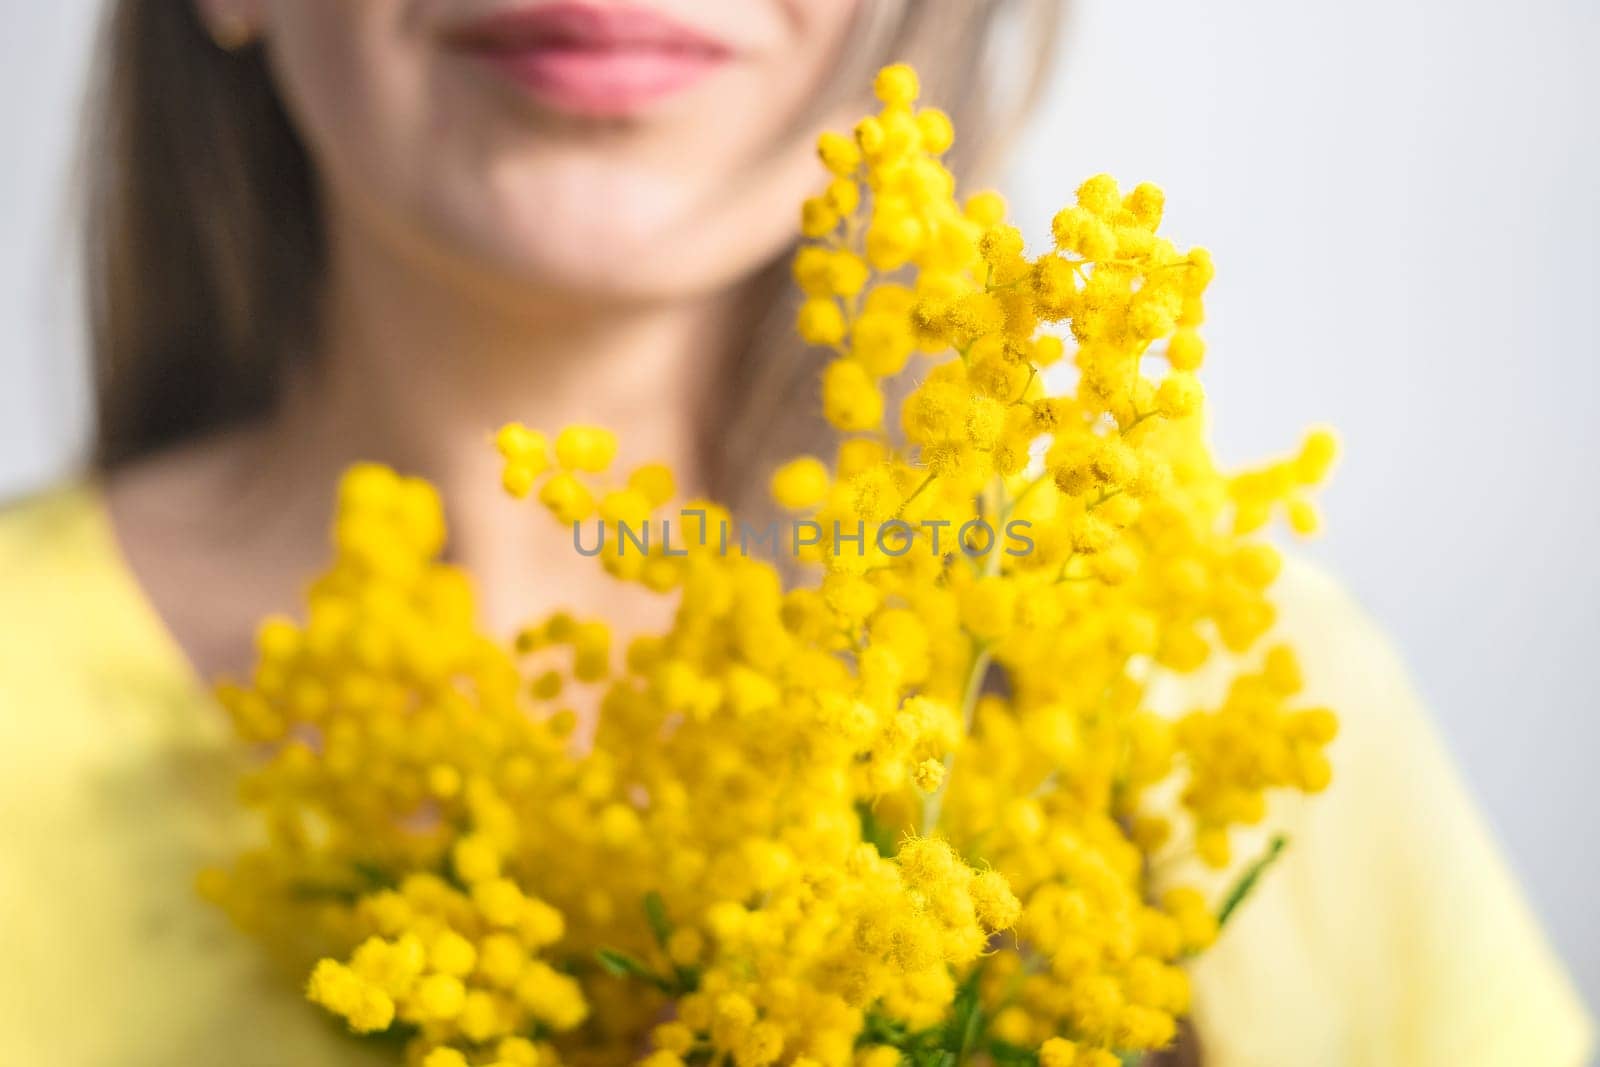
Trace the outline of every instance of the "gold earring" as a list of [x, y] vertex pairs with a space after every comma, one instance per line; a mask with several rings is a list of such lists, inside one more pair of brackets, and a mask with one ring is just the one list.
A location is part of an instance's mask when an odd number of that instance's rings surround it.
[[253, 43], [257, 36], [257, 31], [252, 21], [237, 13], [228, 13], [217, 16], [212, 23], [211, 30], [213, 39], [217, 46], [226, 52], [236, 52]]

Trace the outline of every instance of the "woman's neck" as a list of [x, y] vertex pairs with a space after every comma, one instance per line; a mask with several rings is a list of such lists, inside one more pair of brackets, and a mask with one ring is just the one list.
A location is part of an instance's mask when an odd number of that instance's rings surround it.
[[[703, 489], [703, 431], [716, 398], [711, 392], [738, 327], [736, 295], [625, 308], [519, 297], [477, 280], [409, 268], [398, 256], [360, 256], [345, 246], [332, 261], [317, 357], [295, 374], [275, 415], [263, 424], [113, 483], [112, 510], [130, 560], [178, 638], [204, 673], [245, 668], [255, 621], [271, 611], [294, 611], [305, 582], [327, 560], [327, 535], [338, 477], [354, 461], [377, 461], [429, 479], [440, 491], [450, 528], [449, 555], [475, 575], [487, 624], [497, 633], [558, 606], [650, 627], [666, 619], [661, 599], [621, 586], [575, 552], [571, 534], [535, 504], [513, 501], [502, 492], [492, 431], [511, 419], [551, 432], [574, 422], [600, 423], [618, 431], [623, 446], [617, 469], [655, 459], [672, 465], [685, 492]], [[197, 600], [195, 588], [218, 591]]]
[[[416, 271], [405, 257], [389, 254], [364, 257], [353, 251], [336, 258], [323, 321], [324, 346], [319, 363], [294, 383], [269, 441], [286, 485], [321, 486], [326, 509], [330, 484], [348, 463], [371, 459], [426, 478], [439, 488], [451, 526], [450, 555], [477, 575], [487, 593], [489, 617], [504, 624], [515, 610], [536, 607], [553, 591], [588, 590], [599, 571], [573, 551], [571, 535], [536, 506], [512, 502], [500, 488], [499, 458], [490, 443], [494, 429], [513, 419], [552, 433], [572, 423], [595, 423], [618, 430], [621, 442], [618, 470], [646, 461], [665, 461], [677, 472], [683, 490], [701, 491], [705, 428], [723, 354], [733, 341], [735, 300], [728, 296], [622, 306], [532, 295], [485, 278], [457, 278], [446, 265]], [[604, 601], [598, 588], [587, 599]]]
[[449, 497], [466, 497], [499, 481], [480, 477], [496, 460], [486, 441], [496, 427], [511, 419], [552, 431], [573, 422], [600, 423], [624, 432], [623, 460], [658, 459], [670, 463], [692, 482], [698, 477], [704, 422], [721, 356], [733, 341], [735, 301], [730, 294], [648, 303], [608, 304], [555, 294], [542, 296], [485, 277], [458, 277], [447, 263], [422, 269], [395, 254], [365, 255], [338, 242], [323, 317], [321, 359], [292, 388], [281, 421], [295, 432], [314, 427], [344, 457], [378, 459], [430, 478]]

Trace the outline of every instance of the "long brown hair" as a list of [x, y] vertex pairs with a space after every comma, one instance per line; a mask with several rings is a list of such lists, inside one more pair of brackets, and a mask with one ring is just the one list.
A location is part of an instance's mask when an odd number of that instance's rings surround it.
[[[104, 78], [91, 95], [86, 265], [96, 405], [95, 461], [105, 470], [271, 411], [292, 361], [313, 358], [325, 251], [312, 163], [281, 102], [263, 48], [224, 51], [210, 39], [192, 0], [112, 0], [104, 30]], [[867, 0], [835, 81], [840, 96], [862, 90], [874, 66], [891, 58], [908, 58], [923, 72], [927, 99], [948, 106], [961, 132], [952, 164], [964, 180], [992, 158], [998, 135], [1013, 131], [1045, 78], [1064, 0]], [[785, 255], [752, 284], [751, 343], [730, 356], [728, 414], [707, 450], [713, 485], [730, 504], [740, 505], [775, 457], [818, 442], [813, 357], [792, 335]]]

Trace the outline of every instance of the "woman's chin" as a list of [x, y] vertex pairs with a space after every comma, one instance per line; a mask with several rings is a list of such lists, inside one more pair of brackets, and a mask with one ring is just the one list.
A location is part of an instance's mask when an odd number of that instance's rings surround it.
[[[531, 304], [542, 304], [573, 309], [598, 306], [623, 307], [675, 303], [711, 294], [729, 284], [726, 278], [706, 278], [673, 270], [670, 264], [644, 265], [645, 257], [631, 258], [627, 255], [593, 254], [575, 259], [549, 253], [529, 254], [524, 250], [512, 255], [495, 257], [495, 271], [502, 288], [514, 294], [522, 293]], [[485, 278], [485, 285], [495, 284], [496, 279]]]
[[455, 257], [470, 273], [496, 276], [514, 289], [525, 290], [531, 299], [549, 298], [581, 305], [603, 304], [620, 305], [676, 302], [709, 296], [737, 285], [779, 252], [779, 248], [707, 248], [700, 242], [612, 234], [603, 236], [590, 229], [577, 234], [554, 226], [537, 231], [535, 240], [518, 240], [512, 232], [480, 236], [479, 240], [456, 244]]

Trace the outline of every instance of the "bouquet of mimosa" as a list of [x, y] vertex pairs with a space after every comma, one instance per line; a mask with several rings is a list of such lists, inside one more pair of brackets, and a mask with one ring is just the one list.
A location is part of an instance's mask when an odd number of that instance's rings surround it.
[[[1294, 456], [1242, 474], [1217, 469], [1203, 425], [1201, 315], [1212, 258], [1161, 238], [1162, 192], [1092, 177], [1054, 221], [1052, 248], [1031, 257], [994, 193], [960, 200], [941, 158], [955, 134], [941, 111], [916, 108], [916, 75], [896, 65], [877, 76], [881, 112], [818, 144], [832, 181], [803, 207], [798, 332], [833, 355], [821, 375], [821, 410], [842, 439], [832, 458], [797, 457], [773, 472], [772, 498], [786, 519], [755, 529], [710, 502], [679, 503], [665, 467], [611, 475], [617, 443], [603, 428], [500, 429], [506, 490], [546, 506], [615, 577], [677, 598], [673, 625], [616, 651], [604, 622], [563, 612], [527, 626], [508, 644], [480, 629], [469, 576], [439, 561], [446, 528], [430, 486], [373, 465], [350, 470], [340, 490], [333, 565], [312, 587], [304, 622], [267, 621], [250, 682], [221, 689], [243, 738], [268, 753], [243, 792], [265, 821], [268, 842], [202, 883], [248, 929], [303, 963], [309, 998], [360, 1034], [396, 1038], [396, 1060], [432, 1067], [574, 1064], [843, 1065], [1026, 1064], [1109, 1067], [1171, 1044], [1190, 1001], [1184, 960], [1205, 950], [1272, 855], [1233, 857], [1234, 829], [1262, 821], [1269, 791], [1324, 789], [1335, 716], [1300, 704], [1293, 651], [1263, 644], [1280, 557], [1260, 533], [1278, 511], [1303, 532], [1317, 523], [1306, 493], [1330, 468], [1333, 439], [1313, 432]], [[1221, 656], [1236, 674], [1223, 699], [1174, 717], [1151, 710], [1150, 685]], [[1224, 873], [1223, 892], [1157, 878], [1163, 863], [1190, 854]], [[601, 710], [593, 738], [577, 743], [572, 703], [588, 691]], [[915, 381], [896, 413], [886, 412], [886, 380]]]

